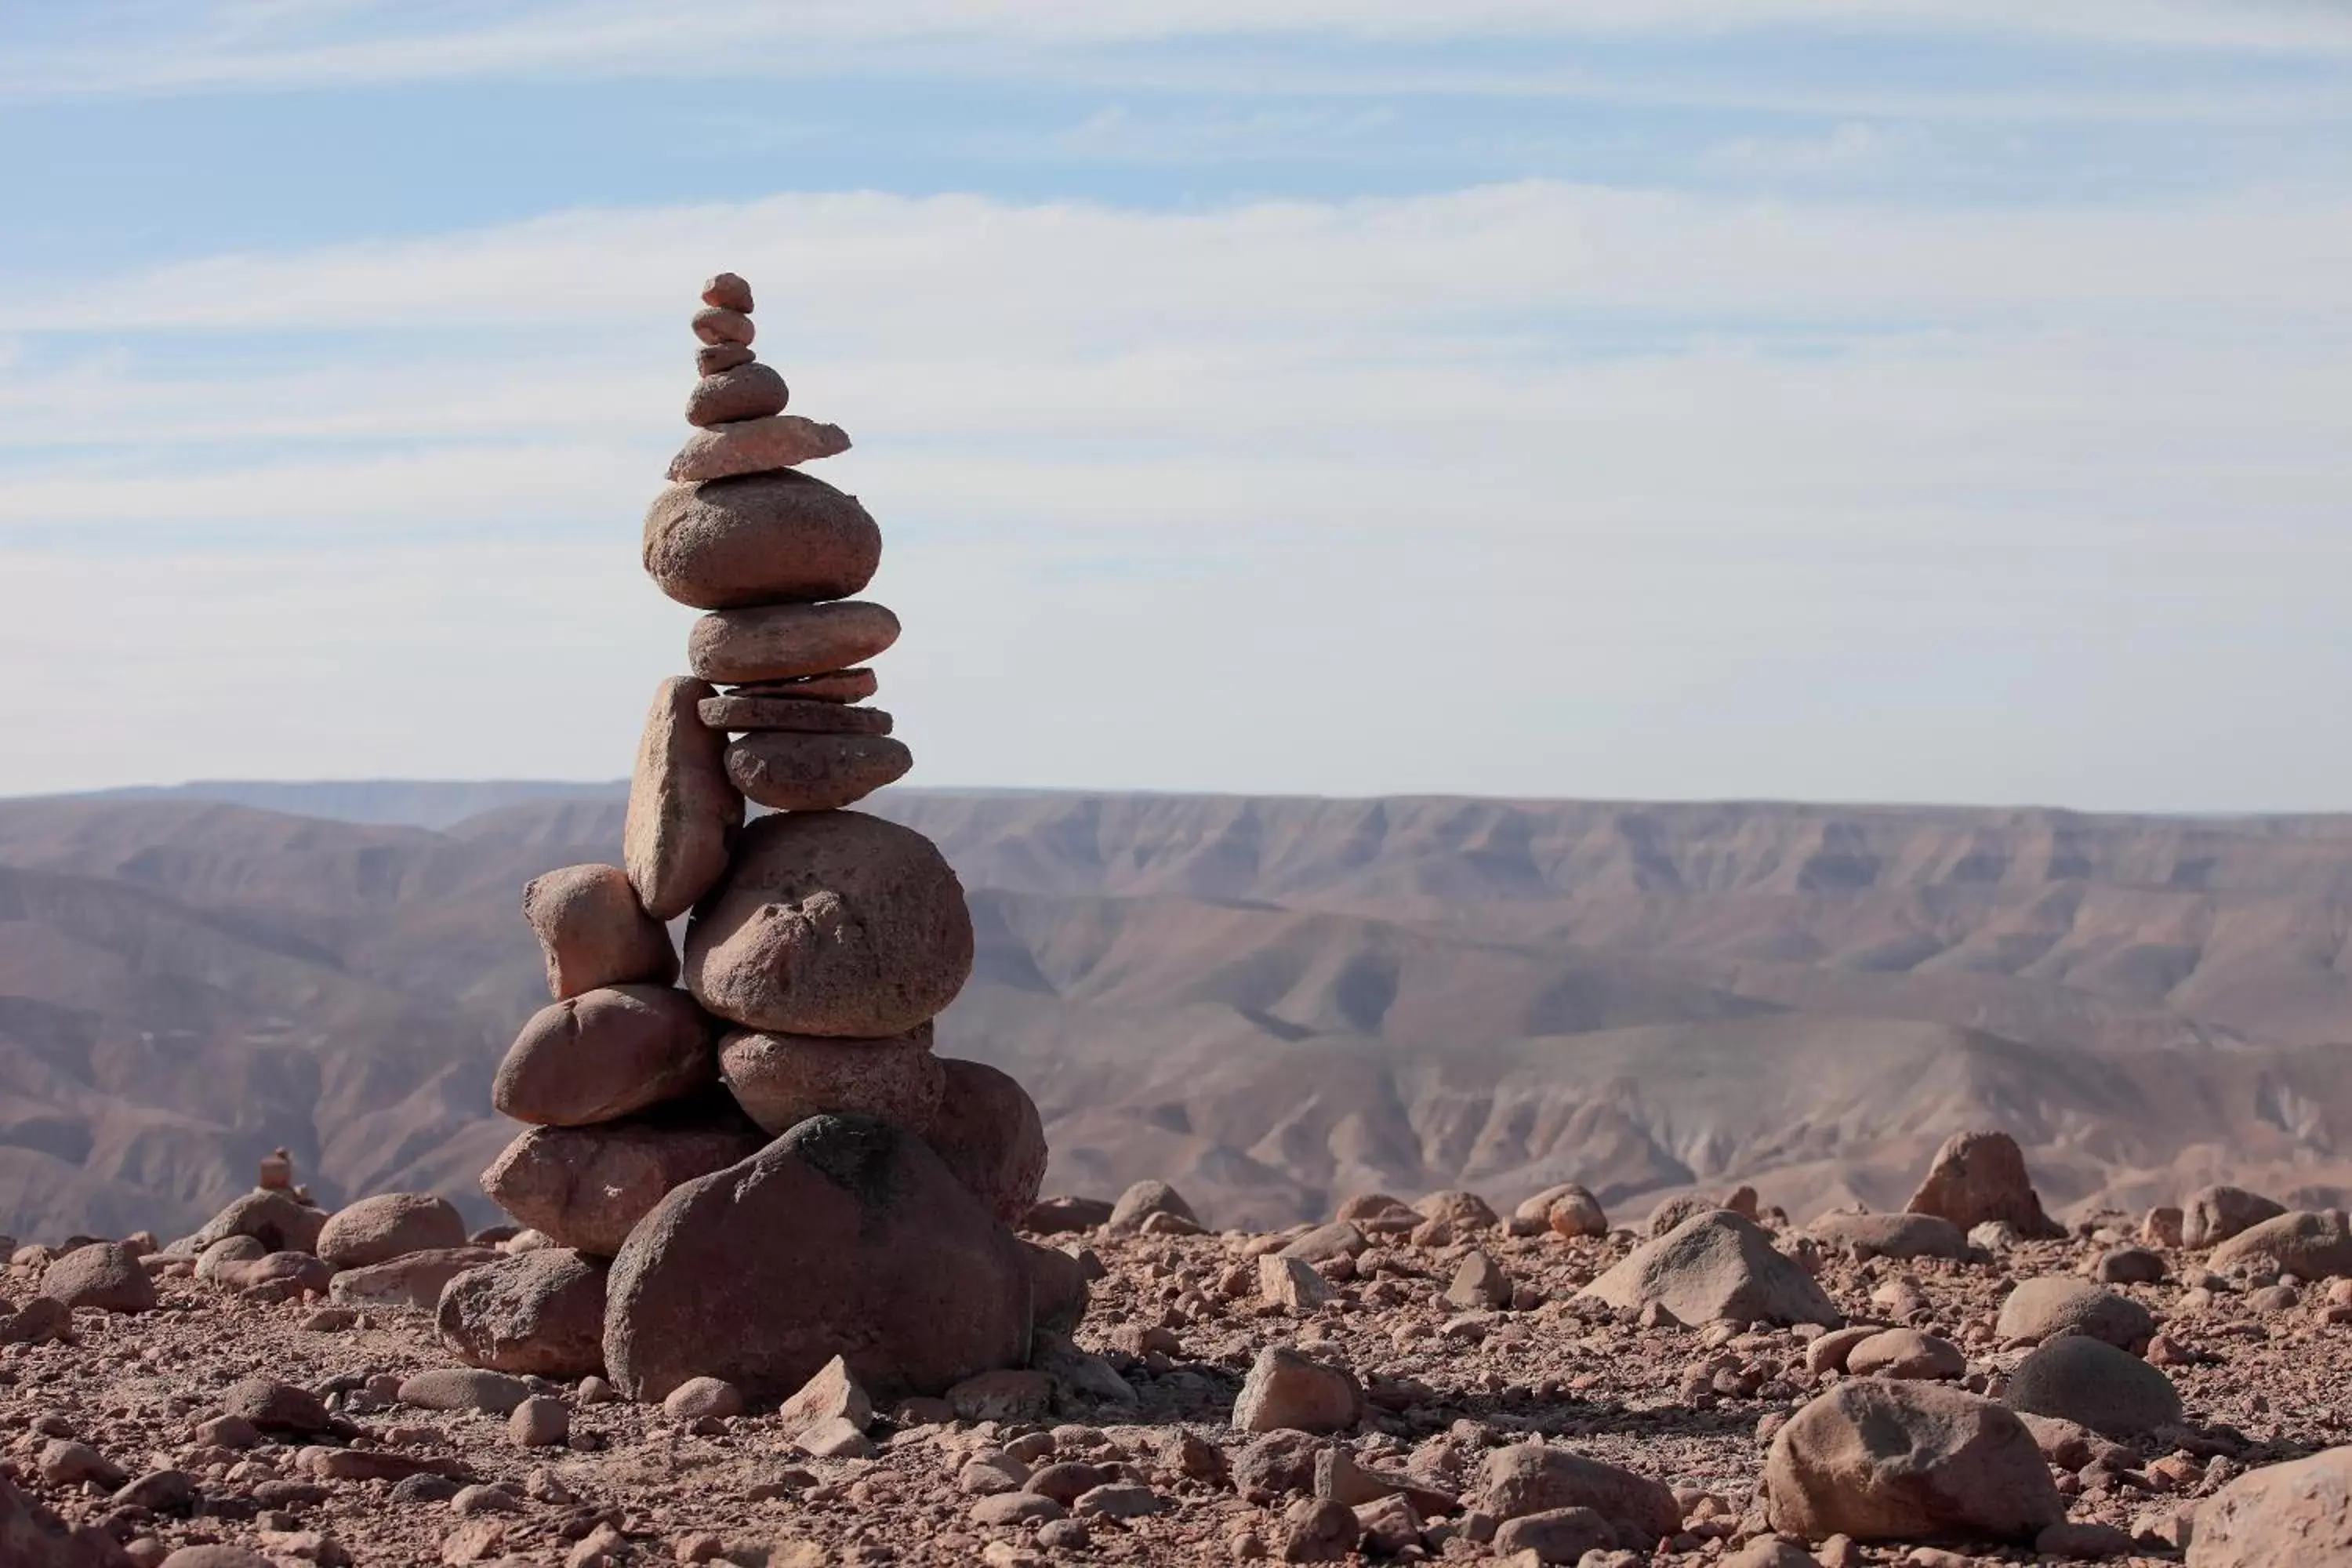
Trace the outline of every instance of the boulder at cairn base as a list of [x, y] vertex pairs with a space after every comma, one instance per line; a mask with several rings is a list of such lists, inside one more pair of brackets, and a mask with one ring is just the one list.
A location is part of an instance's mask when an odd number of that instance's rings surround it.
[[743, 1163], [677, 1188], [648, 1215], [616, 1258], [610, 1277], [604, 1348], [613, 1381], [635, 1399], [655, 1402], [694, 1376], [723, 1377], [757, 1403], [789, 1397], [836, 1355], [875, 1396], [935, 1395], [974, 1373], [1026, 1363], [1032, 1312], [1030, 1268], [1014, 1237], [980, 1205], [920, 1140], [871, 1119], [819, 1117], [801, 1124]]
[[825, 812], [764, 816], [746, 828], [727, 877], [698, 910], [686, 939], [686, 984], [707, 1011], [761, 1032], [873, 1038], [903, 1034], [944, 1010], [970, 974], [974, 951], [973, 929], [960, 881], [933, 844], [910, 829], [858, 813]]
[[2033, 1436], [2015, 1414], [1990, 1401], [1937, 1384], [1862, 1378], [1843, 1382], [1796, 1412], [1773, 1440], [1763, 1477], [1771, 1527], [1817, 1542], [1837, 1532], [1862, 1541], [1914, 1539], [1947, 1535], [2029, 1541], [2043, 1528], [2064, 1519], [2066, 1510]]
[[469, 1363], [510, 1374], [566, 1378], [603, 1373], [603, 1323], [606, 1300], [606, 1263], [568, 1248], [543, 1247], [474, 1268], [449, 1280], [437, 1300], [436, 1322], [442, 1340]]
[[758, 731], [727, 745], [724, 763], [729, 782], [749, 799], [780, 811], [806, 813], [835, 810], [849, 805], [905, 775], [912, 768], [912, 754], [901, 741], [877, 735], [803, 733], [785, 731]]
[[315, 1246], [319, 1257], [339, 1268], [355, 1268], [383, 1263], [413, 1252], [467, 1247], [469, 1236], [462, 1216], [451, 1204], [436, 1194], [393, 1193], [363, 1198], [334, 1213], [321, 1228]]
[[925, 1126], [938, 1109], [946, 1080], [941, 1065], [931, 1050], [933, 1026], [927, 1021], [908, 1033], [879, 1040], [741, 1032], [727, 1036], [719, 1047], [719, 1071], [727, 1088], [751, 1119], [771, 1133], [780, 1134], [810, 1117], [822, 1114], [866, 1114], [911, 1129]]
[[701, 723], [698, 704], [716, 694], [714, 687], [697, 679], [672, 678], [658, 689], [642, 736], [625, 819], [624, 855], [627, 874], [646, 913], [663, 921], [684, 914], [725, 873], [731, 843], [743, 816], [743, 800], [728, 779], [724, 758], [726, 740]]
[[998, 1219], [1013, 1226], [1029, 1214], [1042, 1187], [1049, 1153], [1038, 1109], [1024, 1089], [1010, 1076], [983, 1063], [942, 1058], [943, 1087], [938, 1108], [921, 1134], [958, 1178]]
[[881, 531], [856, 499], [818, 479], [787, 469], [668, 486], [656, 499], [646, 516], [642, 563], [657, 586], [671, 598], [698, 609], [725, 609], [779, 602], [846, 599], [865, 588], [880, 563]]
[[639, 1220], [667, 1193], [686, 1182], [733, 1164], [757, 1150], [765, 1138], [726, 1096], [718, 1095], [658, 1109], [640, 1117], [584, 1128], [535, 1128], [512, 1142], [481, 1177], [484, 1192], [509, 1215], [559, 1244], [598, 1258], [613, 1257]]
[[2007, 1222], [2025, 1239], [2063, 1238], [2065, 1230], [2048, 1218], [2029, 1177], [2021, 1150], [2009, 1133], [1983, 1131], [1955, 1134], [1941, 1146], [1920, 1186], [1906, 1206], [1907, 1212], [1934, 1215], [1948, 1221], [1965, 1233], [1984, 1223]]
[[633, 984], [667, 984], [677, 977], [677, 959], [666, 929], [644, 910], [625, 869], [609, 865], [579, 865], [546, 873], [526, 885], [522, 911], [541, 943], [551, 994], [561, 1001], [603, 986]]
[[601, 988], [550, 1005], [529, 1020], [498, 1068], [491, 1094], [495, 1109], [517, 1121], [544, 1125], [582, 1126], [606, 1121], [704, 1088], [715, 1078], [716, 1065], [707, 1021], [691, 996], [668, 986], [630, 985]]
[[2261, 1468], [2231, 1482], [2199, 1507], [2186, 1563], [2192, 1568], [2352, 1568], [2352, 1447], [2337, 1447], [2304, 1459]]
[[698, 619], [688, 635], [689, 667], [703, 679], [721, 684], [753, 683], [826, 674], [865, 662], [893, 647], [901, 633], [898, 617], [883, 605], [862, 600], [818, 604], [782, 604], [713, 612]]
[[2252, 1226], [2216, 1247], [2208, 1258], [2210, 1268], [2218, 1271], [2293, 1273], [2308, 1281], [2334, 1276], [2352, 1276], [2352, 1223], [2343, 1210], [2286, 1212]]
[[1835, 1327], [1843, 1321], [1837, 1308], [1796, 1262], [1779, 1251], [1762, 1227], [1728, 1210], [1711, 1209], [1684, 1221], [1665, 1236], [1643, 1244], [1579, 1293], [1619, 1309], [1639, 1309], [1656, 1301], [1685, 1325], [1697, 1326], [1722, 1320], [1787, 1324], [1808, 1322]]

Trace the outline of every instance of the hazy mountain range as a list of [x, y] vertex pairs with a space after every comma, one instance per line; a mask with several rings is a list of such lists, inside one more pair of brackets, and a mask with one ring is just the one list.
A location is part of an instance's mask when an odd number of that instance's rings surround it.
[[[2001, 1125], [2023, 1141], [2051, 1201], [2146, 1203], [2222, 1175], [2336, 1202], [2352, 1184], [2352, 817], [2153, 818], [2026, 810], [896, 791], [870, 804], [937, 838], [966, 879], [982, 936], [977, 974], [941, 1026], [940, 1048], [1015, 1071], [1047, 1115], [1055, 1189], [1108, 1193], [1143, 1174], [1171, 1178], [1212, 1220], [1262, 1223], [1322, 1214], [1347, 1192], [1472, 1184], [1499, 1199], [1574, 1178], [1635, 1216], [1671, 1192], [1748, 1182], [1801, 1216], [1842, 1200], [1896, 1205], [1936, 1142], [1963, 1125]], [[617, 855], [621, 784], [220, 784], [0, 804], [0, 1227], [21, 1237], [187, 1227], [249, 1183], [257, 1156], [285, 1142], [326, 1202], [397, 1186], [440, 1189], [487, 1218], [474, 1176], [513, 1131], [487, 1113], [489, 1074], [519, 1024], [545, 1000], [519, 889], [540, 870]]]

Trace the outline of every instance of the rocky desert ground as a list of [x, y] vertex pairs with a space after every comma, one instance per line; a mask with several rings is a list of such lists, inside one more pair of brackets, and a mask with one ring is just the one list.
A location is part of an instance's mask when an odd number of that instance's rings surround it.
[[1020, 1227], [1041, 1266], [1029, 1367], [981, 1374], [934, 1397], [876, 1398], [836, 1362], [787, 1398], [693, 1379], [658, 1405], [621, 1401], [599, 1371], [602, 1267], [510, 1227], [473, 1236], [438, 1198], [386, 1194], [328, 1215], [299, 1203], [282, 1165], [192, 1237], [58, 1237], [14, 1248], [0, 1317], [0, 1560], [12, 1568], [477, 1563], [990, 1564], [1370, 1562], [1793, 1568], [2090, 1561], [2214, 1568], [2352, 1563], [2352, 1227], [2341, 1211], [2297, 1212], [2241, 1189], [2210, 1188], [2143, 1215], [2049, 1221], [2013, 1142], [1998, 1133], [1954, 1137], [1923, 1176], [1907, 1212], [1789, 1217], [1750, 1189], [1675, 1202], [1625, 1225], [1580, 1187], [1541, 1193], [1504, 1215], [1470, 1192], [1351, 1197], [1328, 1222], [1262, 1232], [1205, 1230], [1173, 1187], [1143, 1182], [1115, 1201], [1047, 1198]]

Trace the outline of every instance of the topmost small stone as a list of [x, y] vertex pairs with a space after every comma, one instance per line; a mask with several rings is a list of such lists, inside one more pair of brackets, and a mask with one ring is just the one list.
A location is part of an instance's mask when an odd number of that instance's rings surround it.
[[748, 281], [739, 275], [730, 272], [721, 272], [708, 279], [702, 288], [701, 298], [705, 305], [747, 313], [753, 310], [753, 297]]

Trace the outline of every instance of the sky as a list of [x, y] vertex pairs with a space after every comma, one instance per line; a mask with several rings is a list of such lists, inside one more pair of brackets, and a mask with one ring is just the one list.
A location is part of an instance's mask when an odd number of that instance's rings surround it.
[[2352, 810], [2352, 5], [2332, 0], [0, 0], [0, 795], [215, 778], [618, 778], [657, 680], [681, 669], [690, 618], [637, 569], [637, 531], [685, 426], [699, 281], [724, 268], [752, 280], [761, 355], [856, 447], [812, 470], [859, 496], [886, 531], [877, 597], [907, 626], [876, 668], [921, 784], [1303, 793], [1927, 801], [2175, 811]]

